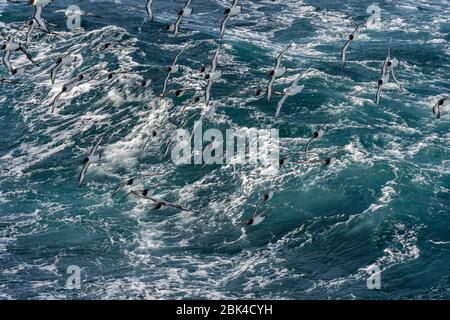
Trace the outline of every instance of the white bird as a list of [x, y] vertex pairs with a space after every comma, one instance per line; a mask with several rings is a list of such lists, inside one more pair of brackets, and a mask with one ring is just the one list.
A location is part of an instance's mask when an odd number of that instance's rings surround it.
[[97, 150], [103, 138], [103, 136], [101, 136], [97, 143], [94, 146], [91, 150], [89, 154], [90, 155], [85, 158], [84, 157], [82, 169], [80, 173], [78, 181], [79, 185], [79, 187], [81, 187], [88, 169], [91, 164], [96, 162], [101, 159], [101, 155], [97, 153]]
[[274, 67], [269, 72], [269, 81], [266, 89], [268, 101], [270, 101], [271, 100], [272, 92], [273, 85], [276, 79], [277, 78], [283, 75], [287, 70], [287, 68], [281, 65], [281, 62], [283, 57], [290, 47], [291, 48], [294, 44], [295, 43], [291, 43], [277, 56]]
[[348, 37], [348, 39], [344, 46], [342, 47], [341, 52], [341, 58], [342, 68], [344, 68], [346, 62], [346, 58], [347, 50], [351, 42], [357, 39], [359, 35], [359, 33], [361, 29], [366, 23], [367, 22], [362, 22], [364, 23], [359, 24], [353, 32]]
[[226, 26], [227, 21], [233, 16], [235, 16], [242, 12], [243, 7], [237, 5], [238, 1], [237, 0], [233, 0], [231, 7], [227, 8], [224, 13], [224, 18], [221, 24], [220, 29], [220, 38], [223, 38]]
[[299, 74], [294, 81], [291, 86], [283, 90], [283, 95], [277, 105], [275, 117], [278, 117], [280, 111], [285, 101], [289, 96], [293, 96], [299, 93], [304, 89], [304, 85], [298, 85], [298, 82], [302, 76], [302, 74]]
[[166, 91], [169, 79], [171, 74], [177, 73], [179, 71], [180, 67], [177, 63], [177, 61], [179, 57], [184, 51], [186, 49], [186, 45], [175, 57], [171, 65], [172, 66], [166, 67], [166, 69], [167, 75], [164, 82], [163, 89], [161, 96], [164, 96], [166, 93]]

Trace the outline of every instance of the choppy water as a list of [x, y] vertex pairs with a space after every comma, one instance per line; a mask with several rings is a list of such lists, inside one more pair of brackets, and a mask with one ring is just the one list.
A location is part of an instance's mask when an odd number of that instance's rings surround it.
[[[340, 50], [347, 34], [369, 15], [365, 12], [371, 1], [272, 1], [243, 0], [244, 12], [230, 20], [223, 42], [216, 39], [226, 0], [193, 0], [194, 14], [186, 18], [177, 39], [160, 28], [173, 21], [185, 1], [154, 1], [155, 22], [146, 20], [145, 1], [57, 1], [44, 9], [44, 17], [55, 25], [56, 36], [35, 32], [30, 50], [40, 67], [31, 67], [23, 56], [14, 54], [13, 65], [28, 65], [25, 74], [18, 77], [22, 85], [0, 85], [0, 299], [85, 298], [190, 298], [369, 299], [450, 298], [450, 209], [450, 109], [437, 121], [430, 109], [440, 96], [449, 93], [450, 37], [450, 1], [380, 1], [382, 29], [364, 30], [358, 40], [349, 47], [346, 70], [340, 69]], [[168, 158], [162, 159], [164, 143], [174, 127], [203, 109], [201, 105], [192, 103], [192, 95], [161, 100], [159, 96], [165, 76], [160, 67], [169, 63], [186, 42], [191, 46], [179, 59], [183, 71], [173, 76], [169, 89], [200, 83], [197, 68], [209, 62], [218, 42], [224, 44], [218, 66], [225, 73], [212, 89], [212, 98], [217, 105], [216, 115], [204, 125], [221, 129], [279, 128], [282, 154], [302, 150], [313, 129], [323, 124], [326, 135], [311, 146], [311, 158], [334, 156], [337, 160], [329, 167], [288, 164], [276, 175], [284, 180], [267, 206], [272, 211], [258, 227], [232, 229], [234, 224], [249, 217], [253, 207], [275, 179], [275, 175], [261, 174], [261, 168], [250, 165], [226, 166], [175, 166]], [[279, 118], [274, 118], [275, 103], [252, 97], [253, 89], [266, 82], [268, 70], [277, 54], [291, 41], [299, 44], [283, 58], [290, 71], [275, 85], [279, 91], [300, 72], [312, 66], [303, 79], [304, 91], [286, 102]], [[193, 208], [197, 212], [181, 212], [171, 209], [152, 211], [151, 203], [131, 198], [111, 199], [109, 194], [123, 177], [141, 173], [159, 173], [145, 179], [145, 185], [154, 189], [157, 195]], [[92, 79], [61, 98], [57, 116], [49, 113], [53, 97], [67, 80], [94, 66], [110, 71], [140, 72], [102, 85]], [[378, 110], [373, 103], [379, 73], [391, 36], [393, 54], [401, 62], [395, 72], [406, 90], [402, 93], [391, 83], [383, 93], [381, 106]], [[31, 17], [33, 9], [23, 4], [0, 2], [0, 22], [5, 35]], [[63, 14], [54, 12], [71, 4], [104, 17], [83, 19], [84, 31], [68, 33]], [[105, 133], [102, 161], [90, 167], [83, 189], [76, 188], [82, 160], [100, 134]], [[79, 60], [63, 68], [54, 87], [50, 84], [48, 70], [58, 56], [73, 46], [80, 46]], [[80, 290], [65, 290], [68, 265], [81, 266], [82, 283]], [[382, 269], [381, 290], [366, 289], [367, 268], [375, 263]], [[150, 128], [158, 128], [162, 135], [144, 154], [140, 153]], [[105, 42], [117, 43], [109, 52], [94, 53], [90, 50]], [[138, 79], [152, 79], [151, 87], [141, 90], [135, 86]], [[5, 67], [0, 67], [0, 76], [8, 77]]]

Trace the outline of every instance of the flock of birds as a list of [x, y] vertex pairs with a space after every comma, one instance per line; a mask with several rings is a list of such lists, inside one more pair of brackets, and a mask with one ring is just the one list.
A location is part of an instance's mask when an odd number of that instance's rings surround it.
[[[25, 73], [25, 67], [16, 68], [10, 63], [11, 55], [15, 52], [25, 55], [32, 65], [39, 66], [28, 50], [32, 42], [32, 36], [35, 29], [48, 34], [52, 33], [49, 28], [50, 24], [42, 17], [44, 7], [51, 4], [54, 0], [29, 0], [28, 5], [35, 7], [32, 18], [20, 28], [7, 35], [2, 32], [1, 35], [5, 42], [0, 49], [4, 51], [2, 60], [4, 66], [11, 76], [15, 76]], [[172, 94], [177, 97], [187, 92], [195, 92], [194, 101], [198, 103], [204, 103], [206, 109], [201, 118], [212, 116], [216, 104], [210, 104], [210, 96], [213, 83], [222, 77], [222, 71], [218, 69], [218, 60], [221, 50], [220, 44], [214, 53], [210, 64], [199, 69], [207, 85], [203, 88], [193, 88], [168, 90], [170, 77], [180, 71], [180, 66], [177, 62], [180, 56], [189, 47], [185, 45], [175, 56], [171, 65], [164, 69], [167, 74], [163, 84], [162, 97]], [[292, 84], [281, 92], [273, 92], [273, 86], [275, 81], [287, 72], [287, 67], [282, 64], [283, 56], [296, 44], [290, 43], [278, 55], [273, 66], [270, 70], [268, 82], [264, 89], [260, 88], [255, 91], [255, 97], [266, 96], [269, 103], [274, 95], [281, 96], [276, 106], [275, 117], [279, 117], [281, 109], [287, 98], [299, 94], [304, 88], [299, 82], [306, 71], [297, 75]], [[147, 189], [142, 190], [136, 189], [138, 182], [144, 175], [123, 179], [112, 193], [111, 198], [125, 191], [125, 196], [131, 195], [148, 200], [154, 203], [154, 211], [163, 207], [171, 207], [181, 210], [188, 211], [192, 210], [176, 203], [168, 202], [154, 196], [151, 190]], [[404, 90], [395, 75], [394, 70], [398, 65], [398, 59], [391, 57], [391, 45], [389, 45], [387, 55], [383, 63], [375, 97], [375, 105], [379, 106], [383, 87], [392, 79], [399, 89]], [[55, 113], [61, 96], [70, 91], [76, 86], [89, 80], [89, 74], [85, 71], [63, 85], [60, 92], [56, 94], [51, 105], [51, 113]], [[79, 188], [83, 183], [87, 172], [90, 165], [102, 159], [98, 149], [103, 139], [103, 134], [84, 159], [78, 181]], [[74, 48], [58, 58], [50, 70], [50, 82], [54, 84], [62, 67], [75, 61], [78, 48]], [[176, 21], [163, 28], [176, 36], [179, 34], [182, 20], [193, 13], [192, 0], [187, 0], [184, 6], [178, 13]], [[231, 18], [243, 12], [243, 7], [238, 4], [238, 0], [232, 0], [230, 5], [225, 11], [220, 27], [220, 39], [225, 35], [227, 25]], [[258, 225], [264, 218], [264, 214], [268, 211], [259, 211], [262, 204], [270, 200], [273, 195], [274, 188], [264, 194], [262, 198], [262, 203], [256, 205], [251, 218], [245, 221], [244, 225]], [[334, 159], [330, 158], [315, 160], [308, 160], [307, 155], [309, 144], [324, 135], [323, 127], [315, 131], [305, 147], [303, 160], [297, 162], [303, 164], [309, 164], [318, 163], [328, 165], [332, 163]], [[342, 69], [346, 64], [348, 48], [352, 42], [356, 41], [363, 27], [367, 25], [370, 21], [364, 21], [358, 25], [348, 38], [341, 50], [341, 59]], [[448, 96], [440, 99], [433, 107], [432, 112], [437, 118], [441, 117], [442, 107], [450, 105]], [[64, 12], [68, 17], [75, 15], [81, 16], [102, 17], [80, 10], [76, 11], [60, 10], [54, 12]], [[117, 78], [121, 72], [110, 72], [96, 79], [103, 81], [110, 81]], [[150, 21], [153, 21], [153, 0], [146, 0], [146, 11]], [[105, 51], [112, 47], [115, 43], [107, 42], [90, 51]], [[7, 79], [2, 77], [0, 83], [5, 84], [20, 84], [19, 80], [12, 78]], [[299, 156], [297, 152], [282, 157], [279, 161], [280, 166], [284, 165], [292, 156]], [[25, 41], [16, 41], [16, 34], [27, 28]], [[164, 156], [168, 153], [176, 138], [173, 134], [166, 145]], [[153, 129], [144, 145], [144, 150], [150, 141], [159, 134]], [[138, 86], [145, 88], [150, 84], [150, 80], [142, 80]], [[20, 2], [20, 0], [7, 0], [11, 2]], [[90, 71], [96, 71], [94, 66]], [[185, 120], [181, 127], [187, 124]], [[213, 142], [206, 147], [212, 147]]]

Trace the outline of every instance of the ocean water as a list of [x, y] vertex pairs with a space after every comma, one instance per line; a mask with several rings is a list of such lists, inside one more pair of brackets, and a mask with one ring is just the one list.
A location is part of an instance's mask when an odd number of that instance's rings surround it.
[[[36, 30], [29, 51], [40, 66], [32, 66], [21, 54], [14, 54], [11, 60], [14, 66], [25, 66], [25, 73], [16, 77], [18, 85], [0, 84], [0, 299], [209, 299], [218, 298], [323, 299], [450, 299], [450, 109], [444, 109], [441, 119], [434, 118], [431, 108], [450, 88], [450, 2], [445, 0], [399, 1], [377, 1], [381, 11], [381, 27], [363, 30], [357, 40], [349, 46], [345, 70], [340, 69], [340, 51], [348, 34], [370, 15], [366, 10], [373, 1], [242, 0], [243, 12], [229, 20], [224, 38], [220, 41], [219, 28], [227, 0], [192, 0], [193, 14], [184, 20], [177, 38], [162, 28], [175, 20], [184, 0], [154, 0], [154, 22], [146, 18], [145, 1], [129, 0], [59, 0], [44, 8], [44, 15], [55, 34], [48, 35]], [[200, 117], [204, 104], [193, 102], [192, 92], [179, 97], [160, 98], [165, 74], [162, 70], [187, 43], [188, 48], [178, 59], [182, 70], [172, 76], [168, 89], [205, 86], [197, 69], [209, 63], [218, 43], [223, 45], [217, 66], [224, 74], [213, 86], [210, 96], [216, 108], [215, 115], [204, 122], [204, 127], [245, 131], [249, 128], [280, 130], [280, 153], [302, 152], [313, 130], [323, 126], [325, 135], [311, 144], [309, 155], [313, 160], [331, 156], [337, 159], [329, 166], [305, 166], [292, 161], [275, 172], [265, 172], [259, 165], [176, 165], [163, 155], [166, 141], [184, 119]], [[299, 82], [306, 87], [300, 94], [288, 98], [278, 118], [274, 117], [278, 96], [271, 102], [253, 95], [254, 90], [267, 84], [267, 73], [278, 53], [291, 42], [297, 43], [282, 59], [289, 71], [274, 84], [277, 92], [288, 86], [298, 73], [307, 70]], [[156, 196], [194, 208], [193, 213], [167, 208], [154, 211], [151, 202], [122, 195], [111, 200], [110, 193], [124, 177], [147, 174], [141, 185], [154, 190]], [[400, 61], [395, 74], [404, 87], [403, 93], [391, 82], [383, 91], [379, 109], [373, 102], [380, 70], [392, 37], [392, 55]], [[0, 28], [9, 35], [32, 16], [33, 7], [1, 0], [0, 5]], [[111, 83], [92, 78], [61, 97], [56, 115], [50, 113], [51, 103], [63, 84], [81, 72], [100, 76], [112, 71], [127, 72]], [[82, 30], [68, 31], [63, 13], [53, 13], [72, 4], [103, 17], [82, 17]], [[263, 206], [269, 210], [264, 221], [256, 226], [232, 228], [250, 217], [254, 206], [275, 183], [274, 197]], [[103, 159], [90, 166], [83, 188], [76, 186], [82, 160], [102, 133], [104, 137], [99, 149]], [[55, 60], [73, 47], [78, 49], [77, 60], [61, 68], [56, 83], [51, 86], [49, 71]], [[67, 290], [68, 266], [81, 267], [81, 289]], [[375, 264], [381, 269], [381, 289], [367, 289], [368, 269]], [[153, 128], [159, 133], [143, 153], [145, 139]], [[92, 51], [108, 41], [114, 44], [110, 50]], [[145, 90], [136, 84], [144, 78], [152, 82]], [[0, 77], [11, 78], [1, 65]], [[17, 34], [19, 41], [25, 38], [25, 29]]]

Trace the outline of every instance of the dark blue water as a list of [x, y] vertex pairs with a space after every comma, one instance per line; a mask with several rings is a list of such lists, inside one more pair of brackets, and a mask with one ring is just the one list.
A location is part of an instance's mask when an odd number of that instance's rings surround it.
[[[76, 1], [77, 5], [104, 18], [82, 18], [82, 31], [68, 32], [63, 14], [53, 12], [75, 2], [62, 0], [45, 7], [43, 16], [53, 24], [54, 36], [35, 31], [30, 51], [40, 67], [33, 67], [21, 54], [13, 54], [12, 64], [27, 67], [19, 85], [0, 84], [0, 299], [80, 298], [85, 299], [261, 298], [294, 299], [450, 299], [450, 165], [450, 109], [444, 109], [441, 119], [436, 119], [430, 110], [442, 95], [449, 94], [450, 38], [450, 1], [379, 1], [382, 25], [377, 29], [364, 29], [358, 39], [350, 45], [345, 71], [340, 68], [340, 50], [348, 34], [370, 15], [365, 11], [372, 1], [241, 1], [245, 12], [229, 20], [224, 40], [219, 41], [219, 27], [225, 5], [232, 1], [218, 0], [193, 0], [194, 14], [184, 20], [178, 38], [160, 29], [175, 21], [178, 11], [185, 1], [154, 1], [154, 23], [146, 20], [145, 1]], [[168, 136], [184, 119], [199, 117], [204, 106], [193, 103], [191, 93], [178, 98], [159, 98], [165, 76], [160, 66], [169, 65], [184, 44], [190, 45], [179, 60], [182, 70], [173, 76], [168, 89], [205, 85], [197, 70], [209, 61], [220, 42], [223, 48], [218, 62], [224, 76], [212, 87], [212, 99], [217, 107], [216, 113], [203, 126], [244, 131], [248, 128], [279, 128], [281, 154], [302, 151], [313, 130], [322, 125], [326, 134], [310, 146], [310, 158], [336, 157], [330, 166], [304, 166], [292, 161], [273, 174], [253, 165], [177, 166], [162, 156]], [[292, 41], [297, 44], [282, 61], [290, 69], [274, 86], [280, 92], [300, 72], [312, 67], [301, 80], [305, 91], [287, 99], [279, 118], [274, 118], [277, 97], [271, 102], [253, 97], [253, 90], [267, 83], [267, 72], [279, 52]], [[149, 173], [142, 183], [160, 197], [196, 209], [193, 213], [167, 208], [153, 212], [151, 202], [124, 197], [110, 199], [110, 193], [125, 176]], [[115, 70], [129, 73], [108, 84], [91, 78], [61, 98], [56, 115], [50, 113], [51, 103], [65, 82], [93, 66], [99, 76]], [[392, 36], [392, 55], [400, 61], [395, 74], [404, 87], [403, 93], [391, 82], [383, 90], [381, 106], [377, 109], [373, 103], [379, 73]], [[0, 25], [4, 34], [11, 33], [30, 17], [34, 9], [23, 4], [0, 2]], [[258, 226], [232, 229], [235, 224], [249, 218], [256, 202], [276, 181], [278, 187], [265, 208], [269, 209], [266, 219]], [[90, 167], [83, 188], [76, 188], [81, 162], [101, 133], [105, 135], [101, 146], [102, 160]], [[78, 60], [62, 68], [55, 86], [50, 84], [49, 69], [59, 56], [73, 46], [79, 48]], [[66, 268], [72, 264], [81, 267], [81, 290], [66, 290]], [[381, 290], [368, 290], [366, 269], [375, 264], [381, 269]], [[160, 134], [143, 153], [142, 148], [148, 134], [155, 127]], [[114, 44], [110, 51], [100, 52], [91, 50], [108, 41]], [[144, 90], [135, 85], [144, 78], [153, 82]], [[0, 76], [10, 78], [2, 65]], [[24, 30], [16, 38], [24, 40]]]

